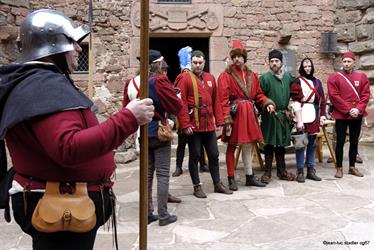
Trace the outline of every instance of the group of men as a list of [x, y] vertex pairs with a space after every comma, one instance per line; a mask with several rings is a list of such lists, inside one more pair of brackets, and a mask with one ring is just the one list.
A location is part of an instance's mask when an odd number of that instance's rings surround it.
[[[304, 171], [305, 165], [307, 169], [306, 179], [322, 181], [316, 174], [314, 156], [316, 148], [316, 136], [325, 120], [325, 95], [321, 81], [314, 77], [314, 65], [310, 58], [303, 59], [300, 65], [298, 77], [294, 77], [284, 70], [282, 53], [275, 49], [269, 52], [269, 71], [259, 77], [246, 65], [247, 52], [239, 39], [233, 41], [229, 56], [232, 61], [216, 80], [212, 74], [204, 71], [206, 60], [203, 52], [186, 47], [180, 50], [187, 50], [190, 61], [185, 67], [180, 56], [181, 70], [174, 83], [174, 87], [180, 95], [182, 109], [177, 115], [180, 134], [188, 144], [189, 152], [188, 167], [193, 186], [193, 195], [199, 198], [206, 198], [199, 176], [198, 163], [204, 156], [204, 148], [208, 159], [208, 167], [214, 186], [214, 192], [226, 194], [230, 194], [239, 189], [235, 177], [235, 151], [240, 145], [244, 169], [246, 186], [264, 187], [272, 180], [272, 163], [275, 155], [277, 177], [282, 180], [305, 182]], [[365, 110], [370, 94], [368, 79], [364, 74], [353, 71], [355, 56], [351, 51], [342, 56], [343, 71], [332, 74], [327, 83], [331, 102], [334, 106], [333, 116], [337, 124], [337, 148], [336, 178], [342, 178], [342, 159], [344, 142], [347, 126], [350, 127], [350, 154], [349, 174], [364, 176], [355, 166], [359, 131], [362, 117], [366, 114]], [[296, 149], [297, 175], [286, 171], [285, 157], [286, 149], [296, 137], [291, 136], [291, 127], [295, 123], [296, 134], [305, 134], [304, 139]], [[264, 143], [265, 170], [260, 179], [254, 175], [252, 167], [252, 148], [255, 143]], [[226, 158], [228, 182], [228, 188], [221, 182], [219, 170], [219, 153], [217, 143], [217, 137], [227, 144]], [[178, 155], [176, 170], [172, 176], [182, 175], [182, 160]], [[351, 82], [355, 83], [350, 89], [346, 86]], [[351, 63], [347, 66], [347, 60]], [[292, 112], [294, 117], [290, 118]]]

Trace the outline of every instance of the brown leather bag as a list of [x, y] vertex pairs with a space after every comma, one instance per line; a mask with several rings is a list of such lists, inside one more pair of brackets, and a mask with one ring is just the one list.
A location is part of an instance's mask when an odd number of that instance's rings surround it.
[[158, 138], [159, 140], [164, 142], [165, 141], [172, 141], [174, 137], [173, 130], [172, 132], [172, 128], [169, 124], [165, 125], [162, 125], [164, 124], [159, 123], [158, 130]]
[[87, 188], [87, 183], [76, 183], [71, 187], [67, 186], [73, 192], [63, 193], [60, 190], [62, 183], [58, 182], [47, 182], [45, 193], [38, 203], [32, 215], [32, 225], [39, 231], [48, 233], [64, 231], [68, 231], [80, 233], [87, 232], [91, 230], [95, 227], [96, 223], [95, 205], [88, 195]]

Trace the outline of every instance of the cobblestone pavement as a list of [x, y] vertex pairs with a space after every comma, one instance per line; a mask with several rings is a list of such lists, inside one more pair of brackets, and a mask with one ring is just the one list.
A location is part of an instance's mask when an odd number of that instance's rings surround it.
[[[278, 180], [276, 176], [266, 188], [245, 187], [242, 168], [240, 164], [235, 176], [239, 182], [239, 190], [232, 195], [215, 194], [209, 173], [201, 174], [204, 190], [208, 195], [208, 199], [197, 199], [192, 194], [192, 185], [187, 169], [187, 159], [184, 163], [184, 174], [179, 177], [170, 177], [170, 192], [183, 200], [182, 204], [169, 204], [169, 211], [179, 217], [177, 222], [161, 228], [157, 223], [152, 223], [148, 228], [148, 249], [166, 250], [170, 249], [209, 250], [251, 249], [255, 250], [324, 249], [374, 249], [374, 168], [372, 164], [374, 160], [374, 144], [359, 145], [364, 164], [356, 164], [365, 175], [364, 179], [347, 174], [348, 166], [345, 158], [344, 177], [339, 180], [333, 177], [334, 173], [333, 164], [325, 164], [328, 152], [324, 147], [324, 163], [318, 163], [316, 168], [319, 176], [323, 178], [322, 182], [307, 181], [303, 184]], [[139, 242], [138, 233], [138, 185], [139, 173], [138, 160], [128, 164], [119, 166], [115, 188], [118, 200], [118, 233], [120, 249], [138, 249]], [[24, 250], [31, 249], [31, 238], [27, 235], [23, 234], [15, 223], [7, 224], [0, 218], [0, 249]], [[113, 249], [111, 233], [100, 228], [95, 245], [96, 250]], [[227, 185], [224, 151], [220, 151], [220, 168], [222, 181]], [[288, 170], [295, 172], [294, 154], [287, 155]], [[256, 162], [255, 171], [259, 177], [261, 172]], [[174, 171], [175, 159], [172, 159], [171, 171]]]

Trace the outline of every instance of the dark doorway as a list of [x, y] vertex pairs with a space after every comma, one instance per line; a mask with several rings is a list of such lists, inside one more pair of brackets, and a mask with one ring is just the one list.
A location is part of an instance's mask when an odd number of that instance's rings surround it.
[[174, 38], [166, 37], [150, 37], [150, 43], [149, 48], [152, 49], [159, 50], [164, 57], [169, 66], [168, 76], [172, 83], [180, 72], [179, 61], [178, 55], [178, 51], [182, 48], [186, 46], [190, 46], [194, 50], [201, 50], [206, 57], [205, 71], [209, 71], [209, 38], [192, 38], [188, 37], [178, 38], [172, 37]]

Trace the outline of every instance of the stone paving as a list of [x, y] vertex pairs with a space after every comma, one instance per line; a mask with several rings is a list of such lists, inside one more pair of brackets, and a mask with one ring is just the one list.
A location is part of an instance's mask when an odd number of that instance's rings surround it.
[[[348, 175], [346, 166], [343, 179], [335, 179], [333, 164], [318, 163], [317, 167], [318, 175], [324, 179], [321, 183], [308, 180], [304, 183], [281, 181], [276, 178], [265, 188], [245, 187], [242, 169], [240, 163], [235, 177], [239, 180], [239, 190], [232, 195], [214, 194], [209, 173], [200, 174], [204, 190], [208, 195], [208, 199], [198, 199], [193, 196], [191, 182], [187, 169], [185, 159], [183, 176], [171, 177], [170, 192], [183, 200], [182, 204], [169, 204], [169, 211], [179, 217], [177, 222], [161, 228], [157, 223], [152, 223], [148, 228], [148, 249], [166, 250], [177, 249], [201, 250], [240, 249], [262, 250], [317, 249], [374, 249], [374, 169], [371, 164], [374, 160], [374, 144], [359, 145], [364, 163], [356, 165], [365, 173], [364, 179]], [[138, 249], [139, 242], [138, 233], [138, 184], [139, 174], [138, 160], [128, 164], [119, 166], [115, 187], [118, 200], [118, 233], [120, 249]], [[0, 249], [25, 250], [31, 249], [31, 238], [27, 235], [23, 234], [15, 223], [6, 224], [1, 217]], [[106, 230], [99, 229], [94, 250], [114, 249], [112, 243], [112, 234]], [[220, 163], [221, 179], [227, 184], [223, 150], [220, 155]], [[287, 155], [288, 170], [295, 171], [294, 155]], [[255, 173], [262, 174], [257, 164], [255, 164]], [[327, 160], [327, 146], [324, 150], [325, 161]], [[171, 171], [175, 168], [175, 161], [173, 157]]]

